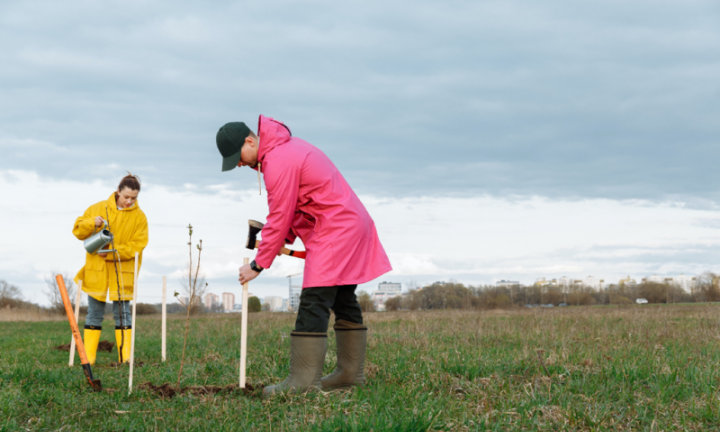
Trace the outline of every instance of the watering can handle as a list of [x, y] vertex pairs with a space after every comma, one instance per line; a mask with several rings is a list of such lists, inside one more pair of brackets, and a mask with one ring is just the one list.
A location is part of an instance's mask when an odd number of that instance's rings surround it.
[[94, 225], [93, 227], [93, 231], [91, 235], [91, 236], [95, 234], [95, 233], [107, 228], [108, 226], [108, 224], [106, 220], [105, 219], [101, 219], [103, 220], [103, 227], [101, 228], [97, 231], [98, 227]]
[[[103, 249], [96, 251], [96, 254], [110, 253], [114, 253], [118, 251], [116, 250], [101, 250]], [[102, 229], [104, 230], [104, 229], [108, 228], [108, 223], [104, 218], [103, 221], [104, 225]]]

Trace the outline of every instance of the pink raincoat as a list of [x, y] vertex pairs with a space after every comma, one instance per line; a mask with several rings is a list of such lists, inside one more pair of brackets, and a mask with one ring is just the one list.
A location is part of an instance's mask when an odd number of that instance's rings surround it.
[[303, 140], [291, 136], [289, 129], [282, 122], [260, 115], [258, 127], [259, 146], [258, 155], [258, 169], [263, 173], [268, 196], [269, 212], [267, 222], [262, 230], [262, 240], [255, 260], [262, 268], [269, 268], [283, 245], [293, 242], [297, 236], [303, 241], [307, 254], [304, 273], [303, 288], [360, 284], [373, 280], [392, 269], [388, 258], [379, 240], [374, 223], [364, 206], [332, 162], [322, 151]]

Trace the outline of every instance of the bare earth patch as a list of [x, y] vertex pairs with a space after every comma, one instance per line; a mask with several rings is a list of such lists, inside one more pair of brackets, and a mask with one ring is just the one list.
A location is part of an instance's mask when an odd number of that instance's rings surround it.
[[[114, 343], [106, 340], [102, 341], [100, 341], [98, 345], [98, 351], [105, 352], [112, 352], [113, 349], [115, 345]], [[65, 344], [54, 347], [54, 349], [69, 352], [70, 348], [70, 343], [66, 343], [68, 344]]]
[[162, 384], [157, 386], [149, 382], [138, 385], [138, 389], [142, 389], [147, 390], [163, 398], [171, 398], [179, 394], [190, 394], [198, 396], [216, 395], [221, 393], [234, 394], [240, 393], [245, 396], [252, 396], [255, 391], [254, 387], [248, 383], [244, 389], [240, 389], [239, 384], [232, 384], [225, 387], [208, 385], [206, 386], [191, 386], [178, 388], [168, 383]]

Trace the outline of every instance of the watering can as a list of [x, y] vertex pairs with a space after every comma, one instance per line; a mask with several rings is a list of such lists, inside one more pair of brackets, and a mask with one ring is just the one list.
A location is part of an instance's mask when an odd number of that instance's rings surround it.
[[101, 249], [110, 244], [113, 240], [113, 235], [107, 228], [107, 223], [105, 223], [104, 228], [87, 238], [84, 242], [84, 246], [87, 252], [92, 255], [100, 253], [109, 253], [116, 252], [116, 250]]

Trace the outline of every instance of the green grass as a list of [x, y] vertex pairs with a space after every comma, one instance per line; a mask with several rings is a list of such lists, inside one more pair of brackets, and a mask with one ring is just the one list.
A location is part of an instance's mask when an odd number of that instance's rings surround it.
[[[366, 372], [370, 385], [350, 391], [276, 396], [268, 400], [235, 394], [208, 396], [183, 395], [167, 400], [138, 389], [128, 396], [128, 369], [108, 367], [118, 354], [99, 353], [94, 372], [106, 391], [92, 394], [79, 367], [67, 368], [68, 353], [51, 349], [70, 340], [68, 322], [0, 322], [0, 430], [318, 430], [322, 431], [529, 430], [648, 430], [720, 430], [720, 330], [717, 305], [671, 305], [662, 308], [630, 307], [587, 308], [581, 307], [483, 312], [459, 311], [378, 313], [367, 315], [370, 332]], [[193, 319], [182, 385], [226, 385], [238, 382], [240, 317], [235, 315], [208, 315]], [[275, 384], [287, 376], [290, 332], [294, 322], [293, 315], [260, 313], [249, 316], [248, 380], [253, 386]], [[174, 317], [169, 321], [168, 362], [160, 363], [160, 316], [138, 318], [136, 356], [145, 366], [135, 368], [134, 384], [176, 382], [184, 321]], [[325, 373], [334, 369], [334, 340], [331, 336]], [[102, 339], [114, 341], [113, 321], [106, 321]]]

